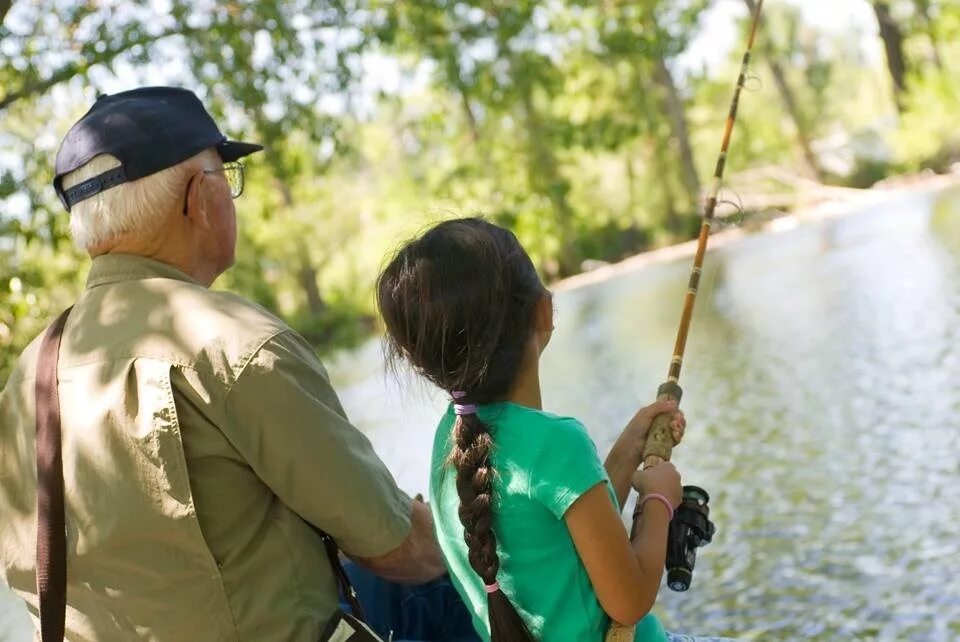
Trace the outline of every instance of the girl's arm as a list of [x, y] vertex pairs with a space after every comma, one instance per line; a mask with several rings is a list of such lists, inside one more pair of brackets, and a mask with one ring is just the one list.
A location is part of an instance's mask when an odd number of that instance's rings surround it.
[[[602, 608], [615, 621], [624, 625], [633, 625], [649, 612], [656, 599], [664, 567], [669, 517], [667, 507], [658, 501], [647, 502], [639, 522], [635, 539], [630, 542], [606, 489], [602, 483], [594, 486], [575, 501], [563, 516], [579, 556], [583, 562]], [[639, 474], [645, 492], [664, 494], [674, 506], [679, 505], [681, 492], [679, 472], [668, 461]]]
[[604, 463], [604, 467], [610, 479], [620, 506], [624, 507], [630, 489], [631, 477], [640, 466], [648, 432], [655, 417], [664, 412], [673, 412], [671, 423], [675, 444], [679, 443], [682, 438], [685, 427], [685, 420], [682, 411], [678, 411], [676, 401], [658, 401], [650, 405], [640, 409], [628, 423], [611, 449]]

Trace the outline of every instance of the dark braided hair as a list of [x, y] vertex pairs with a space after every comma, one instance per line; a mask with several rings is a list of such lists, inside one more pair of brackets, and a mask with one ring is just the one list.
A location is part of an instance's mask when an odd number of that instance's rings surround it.
[[[506, 399], [516, 379], [533, 326], [536, 306], [547, 294], [528, 255], [511, 232], [475, 217], [442, 222], [401, 248], [379, 277], [377, 291], [378, 305], [387, 330], [387, 346], [390, 359], [405, 358], [417, 372], [445, 391], [464, 391], [459, 404], [485, 404]], [[454, 439], [449, 459], [456, 471], [456, 487], [460, 503], [459, 512], [471, 566], [486, 586], [495, 584], [500, 564], [492, 522], [493, 477], [495, 473], [490, 458], [493, 442], [491, 428], [474, 413], [458, 414], [453, 433]], [[508, 598], [499, 589], [488, 593], [488, 609], [492, 642], [533, 642], [533, 636]]]

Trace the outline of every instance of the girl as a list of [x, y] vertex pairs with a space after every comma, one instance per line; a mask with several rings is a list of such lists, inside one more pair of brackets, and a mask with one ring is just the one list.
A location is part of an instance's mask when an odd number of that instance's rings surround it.
[[[434, 442], [430, 486], [432, 511], [439, 541], [456, 588], [471, 611], [480, 636], [493, 642], [552, 641], [602, 641], [611, 620], [636, 627], [635, 641], [662, 642], [669, 638], [651, 611], [664, 569], [668, 523], [681, 498], [680, 473], [668, 462], [637, 473], [651, 419], [661, 412], [671, 412], [675, 440], [679, 441], [686, 422], [674, 403], [659, 402], [638, 411], [621, 434], [603, 466], [584, 427], [576, 420], [542, 411], [538, 366], [553, 329], [552, 299], [513, 233], [477, 218], [445, 221], [403, 247], [379, 276], [377, 296], [391, 357], [406, 359], [418, 373], [452, 395], [453, 402], [438, 425]], [[632, 485], [640, 492], [642, 508], [634, 540], [629, 542], [618, 513]]]

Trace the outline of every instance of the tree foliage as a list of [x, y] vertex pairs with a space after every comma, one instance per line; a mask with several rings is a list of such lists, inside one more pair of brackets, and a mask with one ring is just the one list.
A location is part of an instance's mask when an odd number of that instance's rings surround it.
[[[21, 347], [81, 290], [87, 259], [70, 245], [68, 222], [49, 184], [58, 139], [100, 93], [146, 84], [176, 84], [196, 90], [230, 134], [264, 142], [268, 151], [250, 160], [247, 191], [238, 205], [242, 228], [238, 264], [220, 282], [281, 313], [320, 347], [350, 344], [371, 330], [373, 276], [395, 241], [438, 217], [482, 213], [516, 230], [547, 279], [581, 271], [585, 260], [614, 260], [654, 245], [689, 237], [697, 227], [702, 187], [711, 171], [740, 53], [740, 42], [691, 64], [691, 49], [722, 41], [710, 17], [720, 6], [707, 0], [651, 1], [313, 0], [24, 0], [0, 5], [0, 382]], [[960, 6], [941, 0], [861, 0], [886, 26], [873, 40], [877, 50], [890, 52], [890, 33], [899, 33], [900, 76], [888, 81], [852, 38], [818, 31], [805, 23], [797, 4], [768, 3], [749, 95], [745, 96], [728, 171], [775, 164], [823, 181], [864, 185], [891, 172], [946, 168], [960, 153], [951, 115], [960, 112], [955, 61], [960, 49]], [[740, 18], [721, 27], [742, 36], [750, 0], [745, 0]], [[857, 151], [867, 139], [886, 150], [882, 155]]]

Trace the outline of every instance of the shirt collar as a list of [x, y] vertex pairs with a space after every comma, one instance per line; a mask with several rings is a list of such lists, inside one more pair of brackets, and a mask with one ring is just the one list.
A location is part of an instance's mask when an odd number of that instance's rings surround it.
[[111, 253], [97, 256], [93, 259], [86, 286], [88, 289], [101, 285], [119, 282], [157, 278], [173, 279], [201, 285], [199, 282], [175, 267], [149, 258], [126, 254], [115, 254]]

